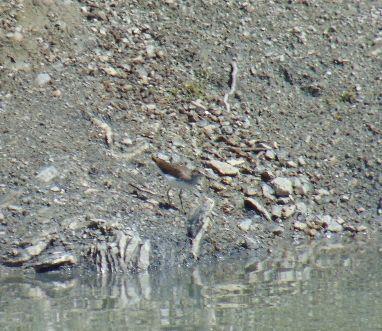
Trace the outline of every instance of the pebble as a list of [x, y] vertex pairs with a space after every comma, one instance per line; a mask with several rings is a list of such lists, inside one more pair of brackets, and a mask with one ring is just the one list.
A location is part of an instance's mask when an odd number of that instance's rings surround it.
[[243, 201], [247, 204], [251, 206], [258, 212], [264, 216], [268, 221], [270, 221], [272, 220], [271, 216], [267, 210], [263, 207], [261, 203], [260, 203], [255, 199], [251, 198], [247, 198]]
[[298, 165], [296, 162], [292, 161], [287, 161], [287, 165], [292, 168], [297, 168], [298, 166]]
[[16, 41], [20, 42], [23, 38], [23, 34], [19, 32], [15, 32], [13, 35], [13, 37]]
[[226, 176], [222, 178], [222, 183], [226, 185], [231, 185], [233, 180], [232, 177]]
[[42, 270], [67, 264], [73, 265], [77, 264], [77, 259], [74, 255], [58, 252], [57, 251], [57, 255], [53, 254], [34, 263], [29, 266], [35, 267], [38, 270]]
[[366, 231], [367, 229], [368, 228], [364, 225], [358, 225], [360, 226], [356, 227], [356, 231], [359, 232]]
[[285, 220], [286, 219], [292, 216], [296, 211], [296, 205], [292, 204], [294, 205], [284, 206], [282, 209], [282, 216]]
[[282, 212], [282, 206], [278, 205], [273, 205], [271, 209], [271, 213], [273, 217], [280, 218], [281, 218]]
[[307, 224], [299, 221], [296, 221], [294, 224], [294, 228], [299, 230], [303, 230], [307, 228]]
[[282, 197], [286, 197], [292, 194], [293, 192], [292, 183], [289, 179], [281, 177], [277, 177], [271, 181], [271, 184], [275, 192], [276, 196]]
[[207, 178], [212, 180], [216, 180], [215, 181], [219, 179], [219, 177], [212, 169], [208, 168], [204, 170], [204, 172]]
[[237, 159], [231, 159], [227, 160], [227, 164], [228, 163], [233, 166], [241, 165], [241, 164], [245, 163], [245, 159], [241, 158]]
[[297, 160], [298, 164], [302, 166], [306, 165], [306, 162], [304, 158], [303, 157], [299, 157]]
[[238, 226], [241, 230], [247, 232], [250, 228], [252, 224], [252, 219], [246, 219], [242, 221]]
[[302, 177], [300, 179], [302, 183], [301, 190], [301, 194], [305, 196], [309, 194], [309, 193], [313, 191], [313, 187], [311, 183], [306, 179]]
[[271, 186], [267, 184], [263, 183], [261, 187], [262, 189], [263, 196], [272, 201], [275, 200], [274, 193], [275, 195], [275, 192]]
[[329, 196], [330, 194], [331, 193], [327, 190], [322, 188], [320, 190], [319, 188], [316, 192], [318, 195], [323, 196]]
[[317, 224], [321, 224], [323, 226], [328, 227], [333, 221], [331, 216], [329, 215], [325, 215], [323, 216], [319, 216], [317, 217], [316, 222]]
[[227, 188], [224, 185], [215, 181], [210, 184], [210, 188], [211, 188], [217, 191], [223, 191]]
[[45, 73], [40, 73], [37, 77], [35, 81], [38, 86], [42, 86], [48, 83], [51, 79], [50, 75]]
[[357, 207], [359, 208], [356, 208], [356, 212], [359, 213], [361, 213], [365, 211], [365, 208], [361, 207]]
[[288, 155], [287, 151], [283, 149], [279, 149], [276, 154], [277, 156], [278, 161], [280, 162], [285, 161]]
[[5, 218], [3, 213], [1, 211], [0, 213], [0, 222], [3, 222]]
[[155, 47], [152, 45], [148, 45], [146, 48], [146, 52], [149, 58], [154, 58], [156, 55], [155, 51]]
[[282, 235], [285, 230], [284, 228], [279, 225], [272, 225], [269, 227], [269, 231], [271, 231], [273, 233], [277, 235]]
[[334, 221], [330, 223], [327, 228], [330, 232], [336, 232], [338, 233], [343, 231], [343, 226], [338, 223]]
[[62, 96], [61, 95], [61, 91], [60, 90], [56, 90], [53, 92], [53, 96], [58, 97]]
[[243, 193], [247, 196], [254, 196], [258, 194], [258, 190], [256, 188], [252, 187], [246, 187], [243, 189]]
[[211, 167], [215, 170], [221, 175], [226, 176], [235, 176], [239, 173], [239, 169], [227, 163], [215, 160], [214, 160], [207, 162], [207, 165]]
[[304, 202], [298, 201], [300, 202], [296, 202], [296, 210], [299, 214], [303, 214], [304, 215], [308, 214], [308, 207]]
[[59, 173], [57, 169], [53, 166], [49, 166], [40, 172], [36, 177], [38, 179], [43, 182], [48, 182], [50, 181], [59, 175]]
[[269, 160], [274, 160], [276, 157], [276, 153], [272, 150], [267, 150], [265, 154], [265, 157]]
[[102, 69], [107, 75], [112, 76], [116, 76], [118, 72], [113, 68], [111, 67], [104, 67], [106, 68], [102, 68]]
[[47, 246], [47, 242], [43, 241], [41, 241], [36, 244], [28, 247], [26, 248], [25, 249], [28, 254], [33, 257], [41, 254], [41, 252], [45, 250]]

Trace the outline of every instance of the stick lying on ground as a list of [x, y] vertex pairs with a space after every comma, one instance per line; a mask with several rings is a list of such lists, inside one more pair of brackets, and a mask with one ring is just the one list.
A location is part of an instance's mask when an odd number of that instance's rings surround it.
[[227, 112], [230, 112], [230, 106], [228, 102], [228, 98], [229, 96], [234, 94], [236, 87], [236, 77], [238, 70], [238, 68], [236, 62], [233, 61], [231, 64], [232, 68], [231, 79], [231, 88], [229, 92], [224, 95], [224, 103], [226, 107]]

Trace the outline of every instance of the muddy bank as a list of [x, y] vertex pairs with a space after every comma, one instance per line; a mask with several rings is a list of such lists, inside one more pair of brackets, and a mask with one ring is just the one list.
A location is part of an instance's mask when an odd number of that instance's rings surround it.
[[[181, 263], [200, 258], [263, 252], [285, 241], [319, 240], [326, 237], [358, 237], [381, 231], [381, 91], [382, 21], [377, 2], [340, 1], [336, 2], [296, 1], [235, 2], [201, 1], [192, 2], [156, 1], [140, 3], [54, 0], [26, 1], [2, 3], [0, 9], [2, 21], [0, 62], [1, 66], [0, 119], [0, 209], [0, 254], [3, 265], [39, 270], [75, 265], [100, 271], [140, 269], [164, 263]], [[205, 175], [201, 185], [183, 194], [184, 212], [175, 188], [169, 204], [166, 196], [168, 187], [150, 157], [159, 152], [172, 163], [202, 170]]]

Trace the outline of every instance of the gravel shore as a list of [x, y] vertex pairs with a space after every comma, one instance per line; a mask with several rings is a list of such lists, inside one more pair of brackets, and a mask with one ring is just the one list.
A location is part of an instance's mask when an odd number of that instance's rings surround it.
[[[224, 1], [20, 0], [0, 3], [0, 82], [0, 262], [4, 265], [39, 271], [70, 267], [93, 268], [99, 272], [141, 270], [160, 265], [186, 263], [197, 259], [223, 257], [234, 254], [261, 254], [284, 242], [365, 237], [381, 231], [382, 217], [382, 69], [382, 10], [378, 1]], [[166, 195], [169, 188], [151, 157], [158, 153], [172, 163], [198, 169], [205, 175], [200, 185], [183, 193], [184, 211], [179, 200], [179, 190], [172, 188], [170, 204]]]

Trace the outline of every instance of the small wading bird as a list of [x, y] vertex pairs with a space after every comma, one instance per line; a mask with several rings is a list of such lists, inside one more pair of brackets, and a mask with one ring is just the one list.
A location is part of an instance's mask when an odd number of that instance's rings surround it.
[[194, 169], [187, 168], [189, 167], [172, 164], [164, 160], [153, 154], [152, 157], [153, 160], [159, 168], [162, 175], [167, 181], [170, 187], [167, 193], [169, 204], [171, 206], [170, 199], [170, 195], [169, 195], [171, 188], [179, 188], [180, 190], [179, 197], [183, 211], [183, 203], [181, 194], [183, 189], [191, 189], [197, 185], [200, 181], [203, 175], [203, 173], [198, 170]]

